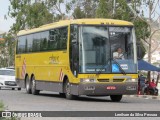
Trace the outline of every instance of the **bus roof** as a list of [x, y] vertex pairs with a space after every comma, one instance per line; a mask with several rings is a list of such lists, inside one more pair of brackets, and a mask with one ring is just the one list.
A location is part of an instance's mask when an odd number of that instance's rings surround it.
[[37, 32], [43, 31], [59, 27], [71, 25], [69, 24], [81, 24], [86, 25], [84, 24], [91, 25], [91, 24], [96, 25], [106, 24], [109, 25], [117, 25], [122, 26], [120, 25], [128, 26], [132, 26], [134, 25], [130, 22], [121, 20], [111, 19], [102, 19], [98, 18], [100, 19], [83, 19], [67, 20], [61, 20], [61, 21], [48, 24], [41, 26], [37, 28], [22, 30], [18, 33], [18, 36], [24, 35]]

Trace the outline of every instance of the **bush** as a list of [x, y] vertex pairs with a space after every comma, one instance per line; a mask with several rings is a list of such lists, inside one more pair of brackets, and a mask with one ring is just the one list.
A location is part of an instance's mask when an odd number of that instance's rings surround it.
[[0, 111], [4, 111], [4, 103], [3, 105], [2, 101], [0, 101]]
[[[15, 117], [7, 118], [1, 117], [0, 120], [20, 120], [20, 118]], [[0, 111], [4, 111], [5, 109], [4, 105], [2, 101], [0, 101]]]

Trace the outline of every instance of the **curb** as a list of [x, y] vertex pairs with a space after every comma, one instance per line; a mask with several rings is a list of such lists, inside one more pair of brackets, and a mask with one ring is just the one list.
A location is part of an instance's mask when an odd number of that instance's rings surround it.
[[156, 96], [146, 95], [122, 95], [125, 97], [135, 97], [140, 98], [149, 99], [160, 100], [160, 96]]

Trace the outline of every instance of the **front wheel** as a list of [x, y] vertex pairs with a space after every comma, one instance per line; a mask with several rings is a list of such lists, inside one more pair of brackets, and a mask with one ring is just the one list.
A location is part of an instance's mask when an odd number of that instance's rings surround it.
[[71, 87], [70, 89], [71, 86], [68, 80], [64, 83], [64, 89], [65, 97], [70, 100], [76, 99], [76, 96], [71, 94]]
[[36, 89], [36, 81], [34, 76], [33, 75], [31, 82], [31, 90], [33, 95], [38, 95], [40, 91]]
[[122, 95], [110, 95], [110, 97], [113, 102], [117, 102], [121, 101], [122, 97]]

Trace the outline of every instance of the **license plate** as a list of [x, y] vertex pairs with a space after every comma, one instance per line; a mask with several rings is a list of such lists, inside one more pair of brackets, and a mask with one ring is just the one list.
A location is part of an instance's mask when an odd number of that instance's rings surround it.
[[114, 86], [107, 86], [107, 88], [105, 89], [110, 90], [115, 90], [117, 88]]

